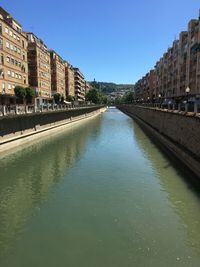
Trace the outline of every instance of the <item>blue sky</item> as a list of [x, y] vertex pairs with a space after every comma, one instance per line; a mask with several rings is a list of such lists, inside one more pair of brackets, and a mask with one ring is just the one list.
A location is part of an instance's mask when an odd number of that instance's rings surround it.
[[19, 0], [15, 1], [7, 0], [1, 0], [0, 5], [5, 9], [22, 24], [25, 31], [32, 31], [46, 43], [48, 47], [53, 49], [72, 64], [80, 68], [87, 80], [108, 81], [119, 83], [134, 83], [153, 67], [157, 61], [172, 43], [175, 37], [178, 36], [180, 31], [186, 30], [188, 21], [193, 18], [197, 18], [200, 6], [199, 0], [170, 0], [166, 1], [156, 0], [125, 0], [121, 1], [117, 0], [60, 0], [54, 1], [40, 0]]

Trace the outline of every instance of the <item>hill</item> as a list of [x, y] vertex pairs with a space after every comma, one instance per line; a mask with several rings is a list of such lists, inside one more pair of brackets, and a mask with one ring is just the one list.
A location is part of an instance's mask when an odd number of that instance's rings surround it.
[[92, 81], [94, 82], [89, 82], [90, 84], [104, 94], [109, 94], [113, 92], [126, 91], [133, 91], [134, 89], [134, 85], [130, 84], [117, 84], [110, 82], [100, 82]]

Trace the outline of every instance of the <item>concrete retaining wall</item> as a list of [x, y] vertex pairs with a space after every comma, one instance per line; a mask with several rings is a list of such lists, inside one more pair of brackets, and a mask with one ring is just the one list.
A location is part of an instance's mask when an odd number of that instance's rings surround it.
[[169, 112], [159, 109], [149, 108], [130, 105], [124, 105], [119, 107], [118, 107], [121, 111], [132, 117], [149, 133], [164, 147], [173, 154], [180, 160], [196, 175], [200, 178], [200, 118], [197, 116], [175, 112]]
[[73, 110], [62, 111], [58, 111], [42, 113], [36, 113], [5, 117], [0, 117], [0, 146], [1, 146], [19, 139], [23, 138], [56, 128], [75, 121], [84, 119], [97, 113], [101, 112], [102, 106], [96, 106], [94, 107], [84, 108]]

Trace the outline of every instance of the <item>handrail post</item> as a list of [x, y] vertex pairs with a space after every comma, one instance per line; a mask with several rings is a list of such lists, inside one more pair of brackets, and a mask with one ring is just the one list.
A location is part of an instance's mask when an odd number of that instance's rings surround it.
[[195, 114], [198, 113], [198, 106], [196, 102], [194, 104], [194, 112]]

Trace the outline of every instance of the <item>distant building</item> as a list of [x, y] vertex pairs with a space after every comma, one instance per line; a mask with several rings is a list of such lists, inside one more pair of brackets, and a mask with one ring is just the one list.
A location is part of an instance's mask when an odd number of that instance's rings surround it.
[[27, 33], [28, 43], [28, 60], [29, 78], [29, 82], [30, 86], [34, 88], [36, 92], [36, 99], [37, 105], [40, 105], [51, 100], [51, 70], [50, 57], [50, 53], [48, 49], [41, 39], [37, 38], [33, 33]]
[[87, 94], [92, 88], [92, 87], [89, 82], [85, 81], [85, 94]]
[[78, 68], [74, 68], [74, 72], [75, 88], [75, 93], [76, 99], [80, 104], [84, 102], [85, 100], [85, 80], [83, 75], [79, 69]]
[[22, 26], [6, 11], [0, 7], [0, 104], [15, 104], [15, 97], [14, 90], [15, 86], [19, 86], [26, 87], [28, 86], [28, 75], [27, 52], [27, 41], [26, 34], [22, 32]]
[[58, 93], [65, 98], [66, 98], [66, 94], [65, 79], [65, 64], [64, 60], [54, 51], [52, 50], [50, 51], [51, 65], [51, 84], [52, 96], [57, 93]]

